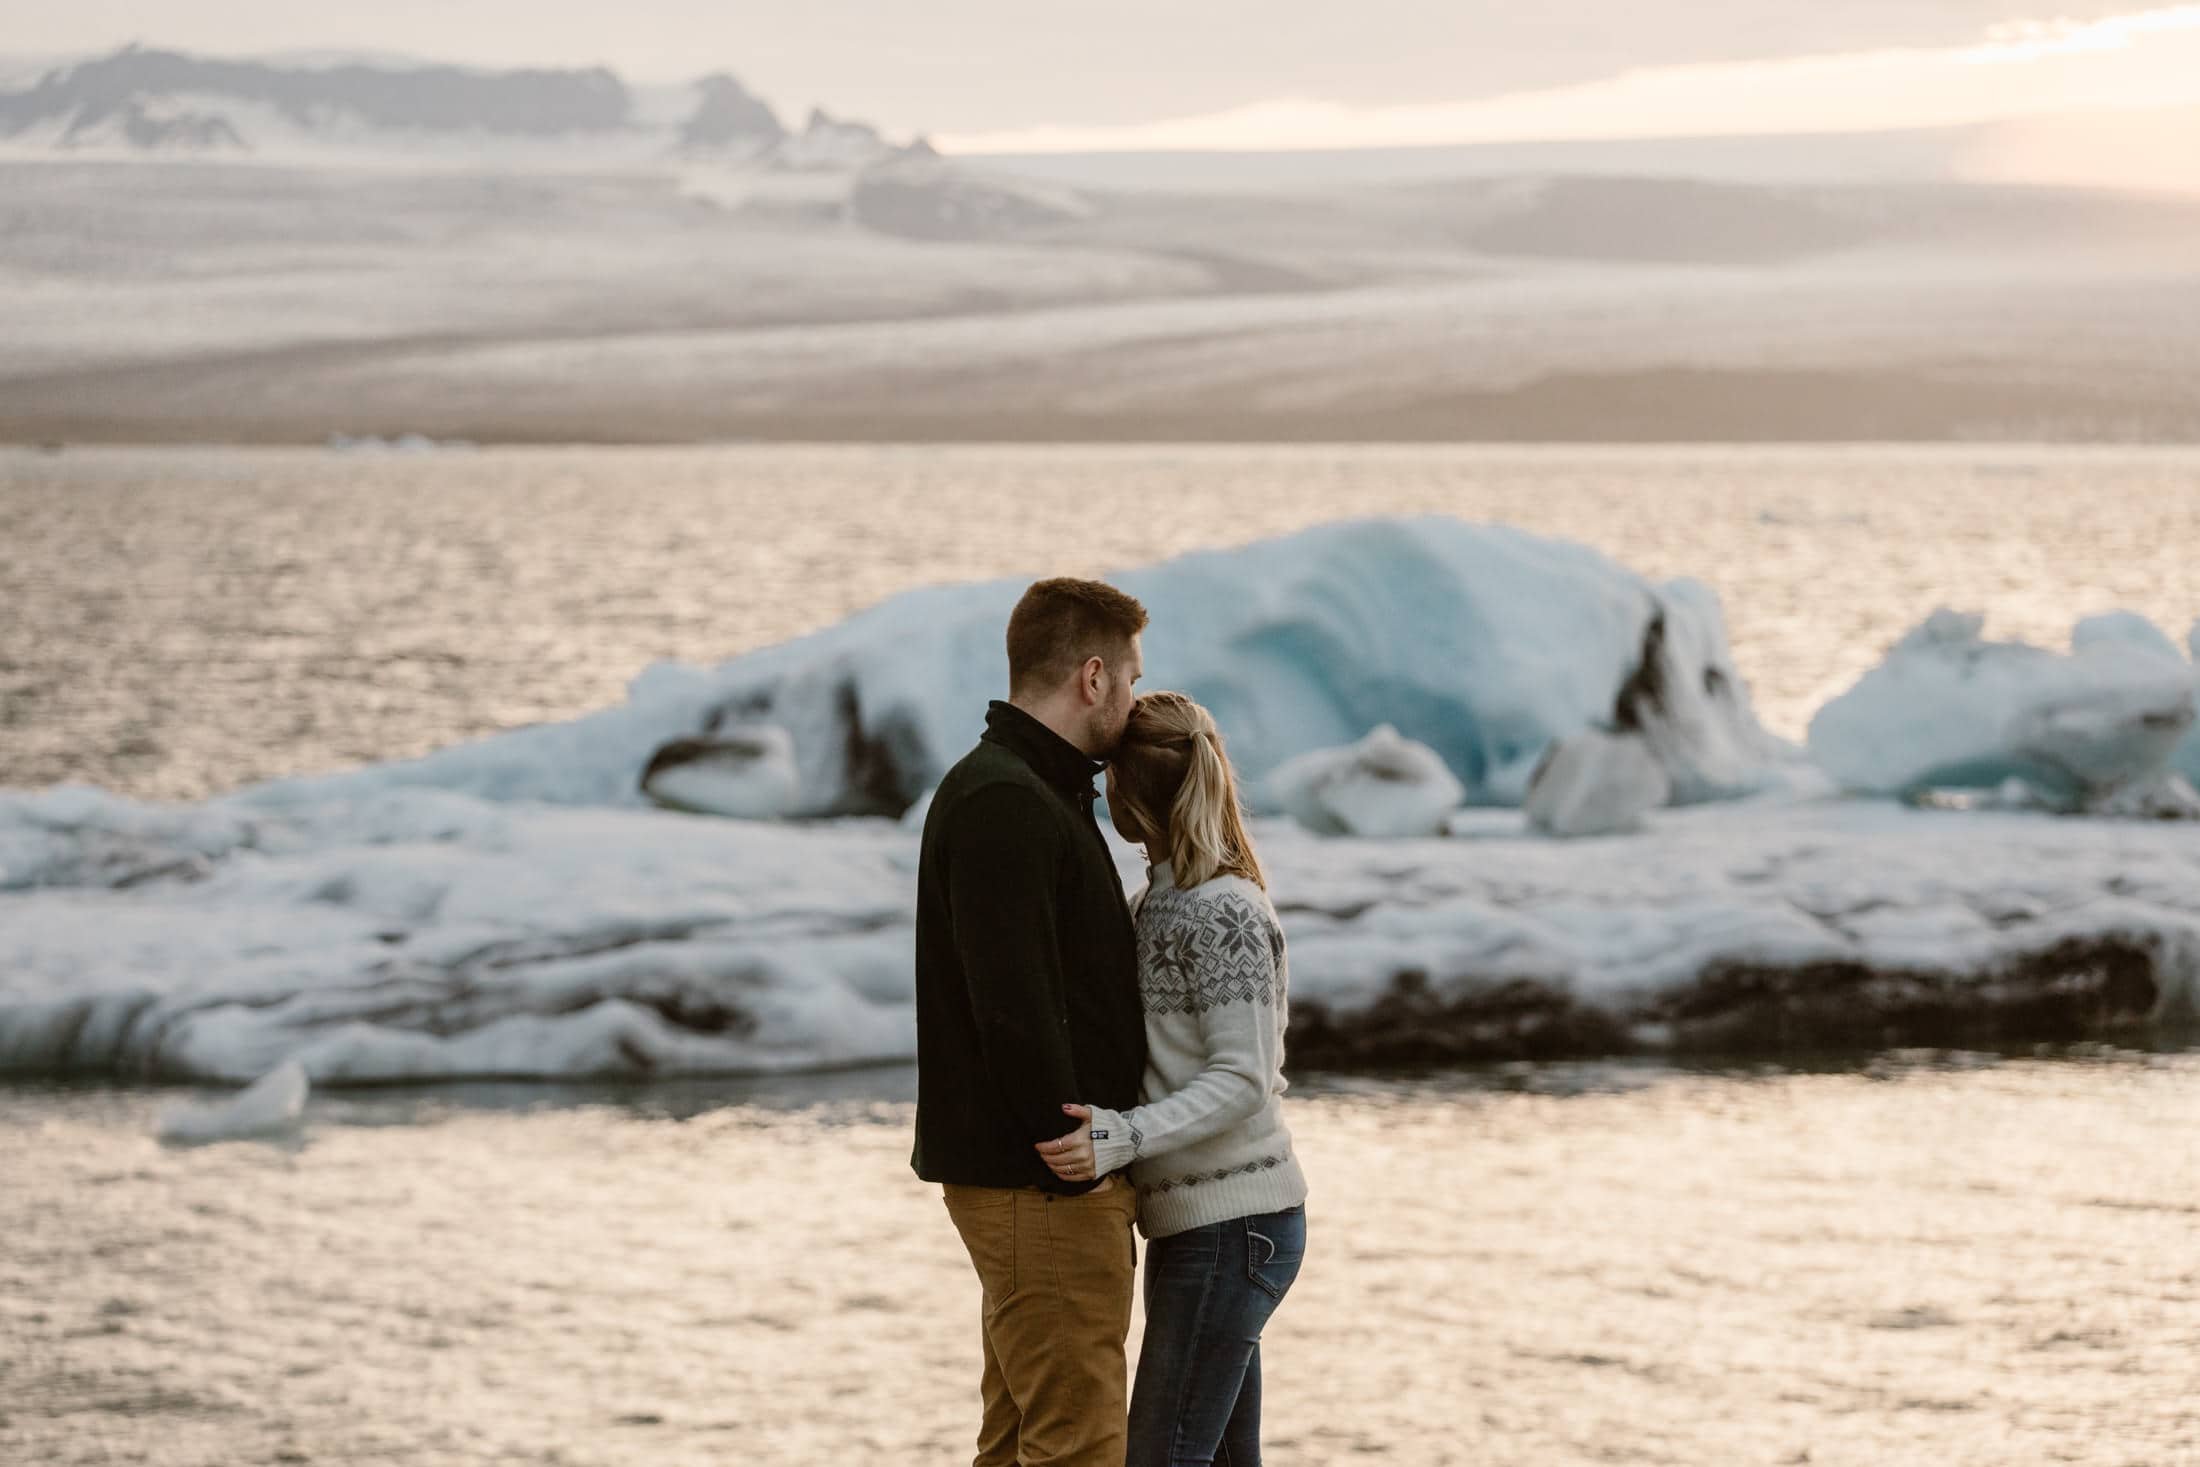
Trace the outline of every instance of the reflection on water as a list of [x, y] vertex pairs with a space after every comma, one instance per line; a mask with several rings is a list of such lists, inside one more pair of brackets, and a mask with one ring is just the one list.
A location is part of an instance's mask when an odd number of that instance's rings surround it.
[[[1270, 1460], [1287, 1467], [1369, 1458], [1412, 1464], [1721, 1463], [2166, 1464], [2200, 1459], [2200, 1401], [2191, 1390], [2200, 1316], [2200, 1055], [2101, 1051], [2060, 1058], [1892, 1055], [1847, 1068], [1682, 1069], [1646, 1063], [1505, 1067], [1453, 1078], [1328, 1077], [1295, 1090], [1293, 1121], [1313, 1184], [1310, 1263], [1268, 1337]], [[431, 1463], [955, 1463], [975, 1426], [976, 1292], [935, 1193], [907, 1174], [909, 1075], [902, 1072], [621, 1089], [471, 1086], [316, 1095], [302, 1144], [162, 1149], [145, 1132], [165, 1094], [55, 1085], [0, 1092], [0, 1461], [48, 1464]]]
[[2181, 640], [2200, 606], [2200, 450], [2034, 448], [1527, 448], [1318, 446], [800, 447], [521, 450], [384, 458], [289, 450], [73, 450], [58, 457], [0, 450], [0, 594], [13, 636], [0, 641], [0, 785], [86, 779], [134, 794], [190, 798], [264, 777], [405, 756], [520, 723], [573, 716], [620, 700], [630, 677], [658, 657], [706, 663], [819, 626], [913, 584], [1019, 574], [1094, 573], [1354, 515], [1433, 511], [1501, 521], [1594, 544], [1651, 576], [1699, 575], [1724, 595], [1740, 665], [1773, 728], [1797, 736], [1815, 706], [1874, 662], [1885, 645], [1942, 603], [1987, 612], [1992, 631], [2062, 646], [2074, 616], [2123, 605], [2149, 614]]

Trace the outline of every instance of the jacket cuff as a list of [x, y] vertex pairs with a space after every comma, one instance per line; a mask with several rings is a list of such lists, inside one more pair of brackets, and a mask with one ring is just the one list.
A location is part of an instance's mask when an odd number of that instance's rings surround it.
[[1126, 1166], [1137, 1156], [1136, 1136], [1122, 1113], [1094, 1106], [1088, 1128], [1090, 1132], [1106, 1132], [1106, 1138], [1093, 1140], [1096, 1176], [1105, 1176]]

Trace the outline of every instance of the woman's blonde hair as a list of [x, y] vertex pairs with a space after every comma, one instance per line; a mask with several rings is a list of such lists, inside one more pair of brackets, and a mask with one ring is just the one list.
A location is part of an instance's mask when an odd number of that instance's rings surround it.
[[1113, 797], [1149, 845], [1164, 845], [1175, 885], [1194, 887], [1222, 873], [1240, 876], [1266, 889], [1267, 884], [1244, 822], [1236, 778], [1216, 724], [1206, 709], [1179, 692], [1159, 691], [1139, 696], [1112, 764], [1115, 779]]

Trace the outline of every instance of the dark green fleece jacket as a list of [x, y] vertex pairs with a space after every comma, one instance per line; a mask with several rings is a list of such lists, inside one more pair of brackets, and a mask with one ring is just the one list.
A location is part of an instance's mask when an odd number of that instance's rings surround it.
[[989, 705], [984, 735], [938, 785], [924, 825], [917, 885], [915, 985], [919, 1074], [913, 1169], [928, 1181], [1080, 1193], [1095, 1184], [1057, 1182], [1031, 1147], [1072, 1129], [1060, 1106], [1073, 1100], [1122, 1110], [1136, 1103], [1146, 1057], [1134, 931], [1119, 875], [1093, 812], [1099, 763], [1025, 712], [998, 699]]

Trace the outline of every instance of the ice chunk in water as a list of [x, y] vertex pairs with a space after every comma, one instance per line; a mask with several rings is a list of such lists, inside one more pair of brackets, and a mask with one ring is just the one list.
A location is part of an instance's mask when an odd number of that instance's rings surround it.
[[213, 1103], [180, 1102], [163, 1109], [155, 1125], [158, 1138], [166, 1142], [199, 1143], [283, 1133], [293, 1130], [301, 1118], [310, 1086], [304, 1067], [296, 1060], [287, 1060], [232, 1097]]
[[1434, 750], [1405, 738], [1388, 724], [1378, 726], [1359, 742], [1344, 748], [1308, 752], [1288, 761], [1272, 773], [1268, 787], [1271, 800], [1309, 830], [1324, 834], [1401, 839], [1440, 834], [1447, 815], [1461, 804], [1465, 789]]
[[1936, 788], [1991, 789], [2015, 777], [2069, 808], [2083, 808], [2160, 778], [2195, 722], [2195, 671], [2168, 640], [2133, 616], [2096, 617], [2080, 624], [2069, 653], [1982, 638], [1983, 618], [1942, 608], [1898, 642], [1880, 665], [1813, 716], [1807, 739], [1813, 758], [1847, 787], [1861, 792], [1910, 795]]
[[1671, 778], [1640, 737], [1590, 730], [1556, 743], [1532, 779], [1523, 810], [1534, 828], [1559, 836], [1584, 836], [1621, 833], [1640, 829], [1645, 813], [1666, 803], [1672, 791]]

